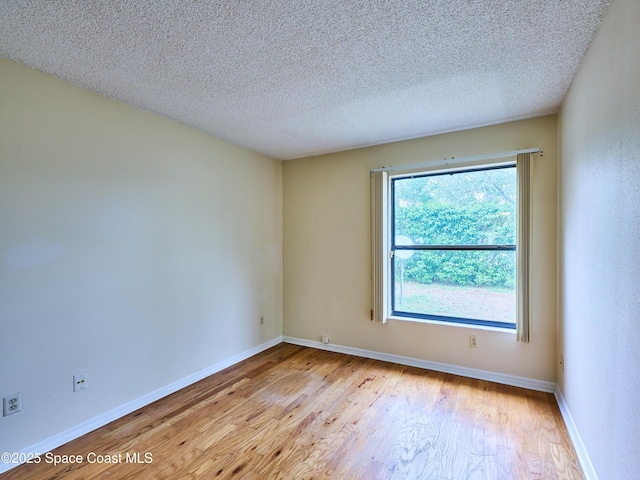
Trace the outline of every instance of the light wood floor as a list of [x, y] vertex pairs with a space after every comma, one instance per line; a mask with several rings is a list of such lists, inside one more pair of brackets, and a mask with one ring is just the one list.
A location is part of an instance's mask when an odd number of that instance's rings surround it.
[[[283, 343], [50, 452], [56, 455], [83, 455], [83, 463], [54, 465], [47, 463], [20, 466], [2, 475], [0, 479], [184, 479], [386, 479], [583, 479], [581, 471], [553, 395], [457, 376], [312, 349]], [[123, 462], [114, 464], [88, 462], [90, 452]], [[151, 463], [126, 463], [136, 455], [139, 462], [151, 459]]]

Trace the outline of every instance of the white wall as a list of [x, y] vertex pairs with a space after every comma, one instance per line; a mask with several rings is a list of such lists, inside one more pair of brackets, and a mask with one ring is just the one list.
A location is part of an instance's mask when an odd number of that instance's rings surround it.
[[[556, 298], [557, 130], [556, 115], [535, 119], [286, 162], [283, 167], [284, 197], [284, 332], [286, 336], [317, 341], [326, 333], [334, 344], [553, 382], [556, 378]], [[545, 156], [535, 159], [534, 185], [533, 300], [532, 340], [530, 344], [517, 343], [514, 334], [454, 326], [447, 326], [392, 320], [383, 326], [370, 323], [370, 249], [369, 170], [376, 167], [407, 164], [439, 159], [500, 152], [540, 146]], [[469, 348], [469, 334], [478, 334], [479, 349]]]
[[[0, 451], [17, 451], [171, 383], [282, 335], [282, 163], [165, 119], [103, 97], [0, 58], [0, 396], [22, 392], [23, 412], [0, 419]], [[87, 371], [89, 389], [72, 394], [72, 374]], [[259, 327], [260, 315], [265, 315], [265, 326]]]
[[561, 132], [560, 285], [563, 299], [559, 312], [559, 354], [564, 354], [566, 370], [558, 372], [560, 386], [599, 479], [637, 479], [640, 471], [640, 321], [640, 177], [640, 24], [640, 3], [636, 0], [613, 0], [571, 88], [560, 118]]

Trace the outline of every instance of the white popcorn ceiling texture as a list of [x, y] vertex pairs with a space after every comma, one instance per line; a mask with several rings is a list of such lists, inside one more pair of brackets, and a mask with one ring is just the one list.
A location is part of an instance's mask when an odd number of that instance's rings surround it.
[[213, 0], [3, 0], [0, 4], [0, 55], [102, 94], [186, 124], [275, 158], [289, 159], [557, 113], [610, 0]]

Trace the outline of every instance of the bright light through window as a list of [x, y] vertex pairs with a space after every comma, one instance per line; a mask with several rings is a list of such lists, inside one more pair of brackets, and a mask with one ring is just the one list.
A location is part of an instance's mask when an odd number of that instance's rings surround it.
[[482, 169], [392, 178], [391, 210], [392, 214], [391, 237], [393, 254], [391, 276], [392, 315], [465, 323], [516, 328], [516, 215], [517, 185], [515, 164]]

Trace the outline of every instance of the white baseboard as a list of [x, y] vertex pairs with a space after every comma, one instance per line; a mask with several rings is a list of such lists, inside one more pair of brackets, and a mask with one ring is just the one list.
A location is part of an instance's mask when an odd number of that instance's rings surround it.
[[554, 395], [556, 399], [573, 445], [585, 476], [586, 480], [599, 480], [590, 459], [585, 446], [583, 442], [569, 410], [568, 405], [558, 385], [555, 386]]
[[284, 336], [283, 342], [340, 353], [416, 367], [477, 379], [490, 381], [502, 384], [550, 393], [554, 392], [556, 388], [556, 383], [482, 370], [414, 358], [338, 345], [334, 344], [325, 344], [320, 342], [292, 337]]
[[[42, 441], [21, 450], [17, 457], [22, 458], [33, 452], [44, 454], [58, 447], [107, 424], [192, 384], [276, 345], [282, 343], [284, 337], [280, 336], [206, 368], [116, 408], [68, 429]], [[0, 474], [5, 472], [19, 465], [18, 463], [5, 463], [0, 461]]]

